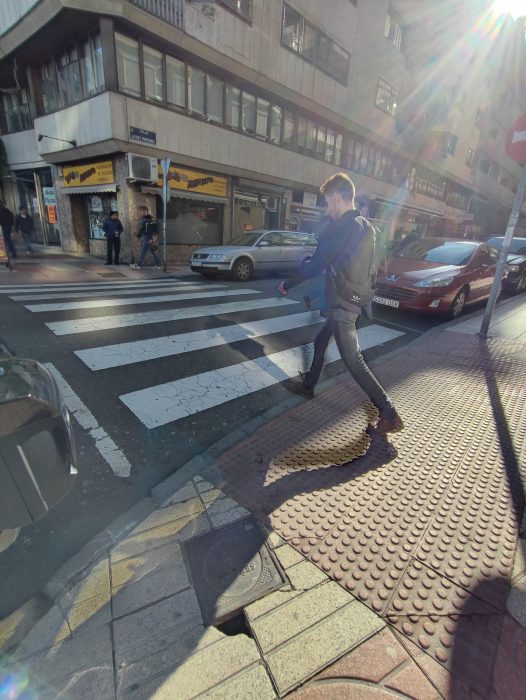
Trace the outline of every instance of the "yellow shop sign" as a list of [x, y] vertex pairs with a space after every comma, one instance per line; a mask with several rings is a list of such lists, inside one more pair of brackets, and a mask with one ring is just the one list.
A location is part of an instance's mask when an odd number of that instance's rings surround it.
[[63, 173], [64, 187], [73, 187], [114, 183], [114, 177], [112, 160], [101, 162], [71, 166], [63, 166]]
[[[227, 191], [227, 178], [213, 174], [190, 170], [171, 165], [169, 169], [168, 179], [170, 188], [203, 194], [207, 194], [220, 197], [226, 197]], [[162, 187], [162, 172], [159, 166], [159, 179], [156, 184]]]

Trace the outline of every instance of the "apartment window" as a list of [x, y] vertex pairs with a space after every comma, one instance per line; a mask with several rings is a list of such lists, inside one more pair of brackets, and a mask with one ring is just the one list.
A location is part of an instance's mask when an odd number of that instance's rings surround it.
[[333, 162], [334, 158], [335, 150], [335, 140], [336, 136], [335, 131], [331, 129], [327, 129], [327, 133], [325, 153], [325, 160], [328, 162]]
[[144, 80], [145, 98], [161, 102], [163, 101], [163, 58], [162, 53], [155, 50], [147, 46], [143, 46], [143, 60]]
[[21, 89], [18, 93], [3, 94], [2, 99], [2, 107], [5, 118], [8, 133], [20, 131], [32, 128], [32, 121], [29, 106], [28, 94], [26, 89]]
[[306, 133], [305, 148], [307, 152], [314, 153], [317, 149], [317, 132], [319, 132], [319, 129], [315, 121], [307, 120]]
[[254, 134], [256, 127], [256, 98], [253, 94], [243, 91], [242, 94], [242, 131], [249, 134]]
[[227, 84], [225, 96], [226, 114], [226, 124], [233, 129], [240, 129], [240, 94], [241, 92], [239, 88]]
[[55, 65], [53, 60], [51, 60], [39, 68], [39, 81], [44, 113], [47, 113], [58, 109], [60, 105], [58, 93], [58, 86], [55, 69]]
[[267, 138], [268, 131], [269, 117], [269, 113], [270, 105], [269, 101], [258, 97], [257, 102], [256, 125], [256, 135], [263, 138]]
[[283, 9], [282, 32], [282, 43], [296, 53], [342, 83], [346, 84], [347, 80], [350, 57], [349, 53], [308, 21], [298, 12], [285, 3]]
[[476, 152], [473, 148], [468, 148], [466, 159], [466, 162], [465, 160], [467, 166], [472, 167], [474, 164], [476, 156]]
[[115, 38], [117, 57], [118, 81], [120, 90], [130, 94], [140, 96], [141, 92], [140, 67], [139, 58], [139, 47], [138, 42], [134, 40], [119, 34], [115, 34]]
[[61, 103], [65, 105], [71, 104], [82, 99], [82, 86], [80, 76], [80, 70], [77, 49], [73, 47], [62, 54], [58, 57], [57, 66], [59, 92]]
[[316, 153], [319, 155], [324, 156], [326, 148], [327, 134], [327, 129], [324, 125], [319, 125], [318, 127], [316, 139]]
[[205, 73], [198, 69], [188, 66], [188, 107], [191, 112], [203, 116], [205, 115]]
[[221, 80], [213, 76], [207, 75], [206, 83], [207, 85], [207, 115], [209, 120], [218, 123], [223, 123], [224, 119], [223, 108], [224, 82]]
[[295, 117], [294, 113], [290, 112], [289, 110], [285, 109], [283, 113], [283, 142], [285, 145], [292, 146], [294, 145], [295, 123]]
[[79, 47], [79, 57], [84, 93], [87, 96], [91, 96], [104, 88], [104, 78], [102, 49], [100, 37], [101, 36], [97, 35], [82, 42]]
[[170, 56], [166, 56], [167, 100], [169, 104], [184, 108], [186, 105], [186, 85], [185, 64], [182, 62]]
[[220, 4], [221, 4], [231, 10], [237, 14], [250, 21], [252, 17], [252, 0], [219, 0]]
[[334, 164], [339, 165], [341, 164], [342, 151], [343, 145], [343, 134], [336, 134], [335, 146], [334, 159]]
[[392, 43], [394, 47], [401, 51], [402, 47], [404, 27], [401, 21], [393, 11], [389, 10], [386, 16], [384, 31], [384, 36]]
[[270, 138], [273, 143], [279, 143], [281, 139], [281, 130], [283, 115], [283, 111], [281, 107], [274, 104], [271, 109], [271, 117], [270, 134]]
[[458, 141], [458, 137], [454, 135], [450, 134], [446, 134], [444, 140], [444, 149], [447, 154], [451, 155], [455, 155], [457, 145]]
[[480, 161], [479, 168], [480, 171], [495, 179], [497, 178], [498, 174], [498, 167], [494, 160], [489, 159], [485, 159]]
[[383, 79], [379, 77], [376, 98], [376, 106], [393, 116], [395, 115], [397, 106], [398, 96], [398, 90]]
[[298, 120], [297, 134], [296, 143], [297, 147], [304, 150], [306, 143], [307, 121], [305, 117], [299, 115]]

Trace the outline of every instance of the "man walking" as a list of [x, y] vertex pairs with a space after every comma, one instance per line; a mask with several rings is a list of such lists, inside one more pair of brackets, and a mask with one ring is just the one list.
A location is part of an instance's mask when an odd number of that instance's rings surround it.
[[27, 254], [33, 254], [33, 250], [31, 244], [31, 239], [34, 229], [33, 219], [28, 213], [27, 206], [21, 206], [15, 220], [14, 228], [16, 232], [20, 232], [24, 241]]
[[159, 270], [159, 259], [156, 253], [157, 249], [157, 226], [155, 221], [149, 211], [147, 207], [143, 205], [137, 208], [139, 220], [139, 228], [137, 236], [141, 242], [141, 246], [138, 263], [131, 264], [131, 269], [140, 270], [143, 264], [147, 251], [151, 253], [154, 263], [153, 270]]
[[2, 203], [0, 203], [0, 225], [4, 239], [6, 248], [8, 253], [11, 258], [16, 258], [17, 256], [16, 250], [11, 238], [11, 233], [14, 222], [14, 217], [12, 212]]
[[314, 341], [315, 352], [311, 368], [302, 378], [301, 383], [289, 385], [294, 391], [310, 398], [321, 373], [328, 344], [333, 335], [347, 370], [378, 409], [379, 413], [376, 429], [381, 434], [401, 431], [404, 425], [391, 400], [366, 364], [359, 348], [356, 327], [356, 321], [362, 309], [370, 300], [372, 293], [371, 271], [374, 260], [374, 233], [369, 224], [360, 214], [354, 203], [355, 193], [354, 182], [344, 173], [339, 173], [325, 180], [320, 189], [327, 205], [327, 213], [334, 221], [327, 227], [309, 264], [303, 266], [300, 274], [280, 283], [278, 291], [285, 296], [289, 289], [305, 279], [325, 272], [328, 312], [327, 320]]
[[102, 228], [105, 234], [107, 243], [107, 260], [105, 265], [111, 265], [112, 263], [119, 266], [119, 258], [121, 243], [120, 237], [123, 231], [123, 227], [117, 211], [112, 210], [109, 217], [106, 218], [103, 224]]

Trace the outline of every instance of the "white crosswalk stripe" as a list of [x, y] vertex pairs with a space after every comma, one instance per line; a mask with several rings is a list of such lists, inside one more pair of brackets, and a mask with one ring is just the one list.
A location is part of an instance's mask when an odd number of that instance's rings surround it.
[[[155, 428], [271, 386], [294, 376], [308, 367], [312, 356], [312, 343], [237, 364], [122, 395], [119, 398], [147, 428]], [[361, 348], [365, 349], [401, 335], [399, 332], [372, 325], [358, 331]], [[335, 345], [331, 343], [327, 352], [326, 363], [330, 363], [339, 359], [339, 353]]]
[[[84, 348], [72, 350], [79, 360], [105, 382], [105, 371], [111, 371], [121, 389], [118, 398], [147, 429], [155, 429], [268, 388], [298, 374], [309, 366], [313, 350], [312, 342], [305, 344], [305, 335], [295, 337], [290, 333], [322, 324], [323, 320], [316, 312], [298, 311], [298, 301], [289, 297], [262, 296], [260, 291], [241, 287], [172, 279], [160, 280], [86, 284], [17, 286], [10, 288], [11, 302], [43, 302], [24, 305], [28, 310], [42, 315], [59, 312], [65, 315], [58, 321], [44, 319], [46, 327], [56, 336], [72, 336], [72, 341], [84, 339]], [[105, 459], [118, 476], [129, 475], [131, 468], [125, 457], [82, 402], [72, 391], [64, 377], [61, 382], [69, 401], [97, 439], [101, 436]], [[357, 332], [363, 350], [392, 341], [405, 333], [371, 323]], [[231, 347], [256, 338], [265, 338], [255, 353], [267, 352], [256, 358], [233, 362], [238, 352], [228, 354], [214, 353], [214, 349]], [[110, 330], [116, 331], [115, 340], [120, 338], [119, 329], [124, 329], [127, 335], [119, 342], [99, 344], [99, 336]], [[159, 335], [160, 324], [184, 321], [184, 330]], [[340, 359], [336, 346], [331, 342], [325, 362], [332, 363]], [[120, 308], [139, 304], [151, 307], [137, 313], [121, 313]], [[73, 317], [84, 310], [88, 313], [110, 307], [113, 313]], [[160, 360], [175, 356], [182, 359], [176, 363], [162, 365]], [[157, 384], [144, 387], [144, 376], [154, 376]], [[139, 363], [148, 367], [148, 373], [133, 370]], [[195, 305], [178, 306], [178, 301], [199, 302]], [[196, 353], [196, 361], [184, 358], [188, 353]], [[170, 308], [156, 309], [158, 303], [170, 304]], [[171, 377], [162, 376], [169, 365]], [[226, 300], [240, 295], [251, 298]], [[138, 338], [129, 335], [136, 327]], [[200, 369], [188, 375], [193, 366]], [[310, 330], [307, 337], [312, 337], [316, 330]], [[218, 367], [226, 359], [230, 364]], [[295, 342], [296, 346], [281, 349]], [[138, 328], [147, 327], [139, 334]]]
[[221, 297], [260, 294], [259, 290], [241, 289], [236, 290], [224, 290], [218, 291], [149, 296], [134, 297], [122, 299], [108, 298], [74, 302], [52, 303], [47, 304], [25, 305], [25, 308], [34, 313], [50, 312], [71, 310], [103, 308], [130, 305], [137, 305], [170, 302]]
[[[56, 292], [67, 291], [101, 289], [116, 289], [130, 287], [138, 287], [142, 288], [152, 286], [157, 286], [165, 284], [187, 284], [182, 280], [176, 280], [173, 278], [158, 278], [154, 280], [134, 280], [115, 282], [94, 282], [88, 283], [84, 282], [78, 283], [48, 284], [22, 285], [0, 285], [0, 294], [26, 293], [35, 293], [39, 291], [43, 293], [55, 290]], [[189, 282], [192, 279], [188, 278]]]

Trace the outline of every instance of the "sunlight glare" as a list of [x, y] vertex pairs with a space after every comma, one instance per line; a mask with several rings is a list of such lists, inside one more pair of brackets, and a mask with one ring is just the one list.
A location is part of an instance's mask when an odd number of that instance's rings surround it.
[[494, 0], [492, 8], [493, 12], [498, 15], [503, 14], [509, 14], [515, 19], [522, 16], [526, 16], [526, 0]]

